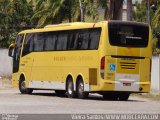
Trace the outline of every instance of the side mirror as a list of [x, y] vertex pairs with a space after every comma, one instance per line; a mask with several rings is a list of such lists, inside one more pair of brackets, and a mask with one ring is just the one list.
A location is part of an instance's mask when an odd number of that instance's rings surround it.
[[11, 44], [9, 47], [8, 56], [13, 57], [14, 56], [14, 52], [15, 44]]

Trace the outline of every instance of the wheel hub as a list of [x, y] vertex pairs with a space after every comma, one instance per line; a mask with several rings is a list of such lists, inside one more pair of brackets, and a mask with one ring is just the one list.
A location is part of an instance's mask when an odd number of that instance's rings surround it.
[[73, 90], [72, 89], [72, 83], [69, 83], [68, 89], [68, 93], [71, 94], [72, 94]]
[[21, 87], [24, 91], [26, 89], [26, 85], [24, 80], [21, 84]]
[[78, 88], [79, 93], [83, 93], [84, 89], [84, 87], [82, 83], [79, 84], [79, 90]]

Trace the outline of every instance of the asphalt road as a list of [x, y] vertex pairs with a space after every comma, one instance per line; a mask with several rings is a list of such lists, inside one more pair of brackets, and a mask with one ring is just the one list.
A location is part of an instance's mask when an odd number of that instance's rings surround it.
[[85, 100], [77, 99], [71, 99], [64, 97], [66, 96], [60, 97], [56, 96], [56, 94], [52, 91], [36, 91], [31, 95], [21, 95], [17, 89], [11, 89], [13, 88], [9, 89], [0, 90], [0, 114], [52, 114], [84, 114], [93, 113], [100, 114], [105, 113], [103, 114], [114, 113], [143, 113], [160, 113], [160, 102], [158, 101], [154, 101], [143, 98], [132, 96], [129, 99], [129, 101], [104, 101], [101, 96], [94, 94], [89, 96], [89, 98]]

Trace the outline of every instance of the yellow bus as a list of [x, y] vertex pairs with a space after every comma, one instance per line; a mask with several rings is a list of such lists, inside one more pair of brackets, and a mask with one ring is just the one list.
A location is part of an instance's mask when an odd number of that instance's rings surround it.
[[10, 45], [9, 52], [9, 56], [13, 57], [13, 67], [12, 82], [14, 87], [19, 87], [20, 92], [23, 94], [31, 94], [33, 90], [55, 90], [57, 95], [66, 94], [70, 98], [77, 97], [82, 99], [87, 97], [89, 93], [97, 93], [103, 95], [103, 99], [114, 100], [128, 100], [131, 93], [145, 93], [150, 91], [151, 75], [151, 58], [152, 54], [151, 29], [147, 24], [135, 22], [109, 21], [104, 21], [96, 23], [87, 23], [79, 22], [45, 26], [44, 28], [27, 30], [20, 32], [17, 37], [15, 44]]

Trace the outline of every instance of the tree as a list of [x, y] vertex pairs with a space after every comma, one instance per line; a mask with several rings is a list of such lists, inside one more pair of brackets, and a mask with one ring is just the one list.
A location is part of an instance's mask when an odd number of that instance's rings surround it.
[[[38, 19], [38, 27], [43, 26], [46, 24], [53, 24], [60, 23], [67, 20], [70, 22], [78, 21], [82, 21], [80, 19], [80, 5], [79, 1], [69, 0], [37, 0], [36, 5], [35, 13], [32, 18], [34, 21], [34, 19]], [[84, 16], [82, 16], [85, 21], [85, 16], [90, 16], [94, 19], [96, 18], [96, 14], [95, 16], [96, 11], [93, 7], [93, 0], [81, 0], [82, 4]]]
[[134, 17], [133, 17], [135, 21], [140, 22], [146, 22], [146, 3], [143, 2], [141, 3], [136, 2], [135, 7], [136, 5], [136, 11], [134, 11]]
[[109, 16], [109, 9], [110, 11], [109, 6], [109, 0], [102, 0], [98, 1], [99, 6], [101, 6], [104, 10], [104, 20], [108, 20]]
[[[160, 3], [158, 0], [157, 2], [153, 1], [156, 3], [152, 3], [151, 6], [152, 10], [151, 8], [153, 15], [151, 17], [151, 24], [153, 32], [153, 54], [160, 54]], [[152, 8], [153, 7], [155, 8]]]
[[0, 47], [7, 47], [8, 45], [8, 41], [6, 41], [10, 38], [10, 34], [8, 33], [11, 33], [10, 25], [12, 17], [11, 18], [11, 13], [10, 9], [11, 5], [10, 0], [6, 0], [4, 1], [0, 1], [0, 19], [1, 17], [0, 22]]
[[15, 31], [20, 31], [24, 29], [33, 28], [34, 26], [34, 25], [31, 21], [31, 19], [30, 21], [32, 14], [33, 16], [33, 6], [26, 1], [28, 0], [13, 0], [11, 6], [12, 4], [11, 8], [12, 12], [12, 18], [13, 26], [16, 28], [13, 28], [17, 30]]
[[100, 7], [101, 5], [103, 9], [104, 7], [105, 12], [104, 13], [104, 19], [107, 20], [121, 20], [122, 18], [122, 9], [124, 0], [101, 0], [99, 1]]
[[94, 16], [95, 14], [94, 19], [98, 19], [98, 15], [99, 17], [98, 13], [98, 9], [99, 5], [98, 4], [98, 0], [93, 0], [93, 8], [95, 13]]
[[151, 9], [154, 14], [152, 16], [151, 21], [151, 25], [155, 27], [155, 28], [159, 27], [160, 23], [160, 1], [156, 1], [158, 2], [154, 1], [154, 3], [152, 0], [151, 8], [153, 9]]
[[122, 18], [122, 9], [124, 0], [110, 0], [110, 2], [109, 7], [110, 5], [109, 14], [109, 19], [112, 20], [121, 20]]
[[[160, 43], [159, 40], [160, 42], [160, 31], [159, 33], [160, 29], [160, 7], [159, 9], [160, 5], [160, 1], [156, 0], [150, 0], [150, 4], [149, 2], [150, 8], [150, 14], [151, 24], [153, 35], [153, 54], [159, 54], [160, 52], [160, 51], [157, 45], [158, 44]], [[146, 13], [147, 6], [146, 5], [146, 0], [143, 0], [142, 3], [139, 4], [138, 2], [136, 5], [137, 10], [135, 12], [135, 20], [141, 22], [146, 22], [146, 18], [147, 19], [145, 15]]]
[[98, 0], [84, 0], [84, 18], [86, 16], [90, 17], [94, 20], [97, 20], [99, 15], [98, 14], [98, 6], [99, 8]]
[[1, 24], [0, 31], [0, 47], [8, 47], [11, 42], [14, 41], [17, 33], [22, 30], [25, 29], [33, 27], [31, 22], [30, 19], [33, 13], [33, 9], [31, 5], [26, 1], [28, 0], [2, 0], [4, 1], [0, 1], [0, 20], [0, 26]]
[[60, 23], [67, 18], [68, 18], [69, 22], [71, 22], [72, 17], [72, 13], [75, 14], [77, 13], [73, 10], [76, 8], [77, 10], [77, 8], [78, 7], [74, 6], [76, 2], [77, 5], [77, 2], [70, 0], [37, 0], [36, 3], [35, 13], [32, 18], [32, 20], [37, 19], [38, 21], [38, 27], [42, 26], [46, 24], [51, 24]]
[[128, 21], [132, 21], [133, 17], [133, 11], [132, 0], [127, 0], [127, 19]]

